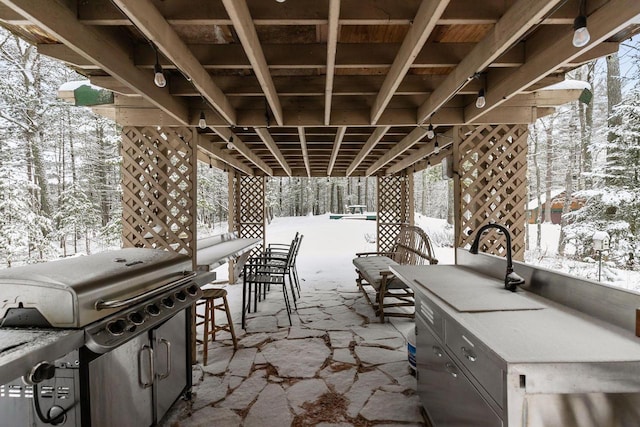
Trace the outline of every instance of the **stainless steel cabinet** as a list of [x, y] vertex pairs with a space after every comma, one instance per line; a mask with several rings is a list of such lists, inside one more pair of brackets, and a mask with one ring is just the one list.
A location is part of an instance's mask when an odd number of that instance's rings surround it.
[[416, 339], [417, 346], [416, 353], [418, 376], [418, 392], [422, 403], [434, 427], [467, 427], [471, 426], [494, 427], [499, 427], [503, 425], [502, 421], [483, 397], [458, 366], [454, 358], [449, 355], [445, 347], [427, 325], [427, 321], [418, 313], [416, 317], [417, 334]]
[[159, 421], [186, 387], [187, 383], [186, 311], [183, 310], [157, 328], [140, 335], [109, 353], [104, 354], [89, 363], [91, 423], [91, 427], [114, 426], [150, 426]]
[[156, 412], [158, 419], [162, 418], [182, 392], [187, 382], [187, 350], [185, 336], [186, 315], [184, 310], [152, 332], [155, 351], [155, 374]]

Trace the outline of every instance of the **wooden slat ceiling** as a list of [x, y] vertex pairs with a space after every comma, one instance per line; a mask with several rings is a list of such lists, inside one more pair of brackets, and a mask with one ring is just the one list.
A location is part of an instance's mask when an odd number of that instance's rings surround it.
[[[397, 172], [408, 167], [424, 167], [427, 160], [436, 161], [451, 151], [451, 127], [458, 124], [527, 123], [552, 112], [554, 107], [578, 98], [580, 90], [535, 91], [564, 79], [564, 72], [588, 61], [617, 51], [617, 44], [640, 31], [640, 2], [636, 0], [587, 0], [586, 7], [592, 42], [581, 49], [571, 45], [573, 19], [578, 15], [579, 0], [288, 0], [282, 3], [271, 0], [0, 0], [0, 24], [38, 46], [40, 52], [70, 64], [96, 84], [116, 92], [114, 105], [99, 108], [123, 125], [196, 126], [201, 112], [205, 113], [208, 128], [201, 130], [200, 159], [219, 167], [232, 167], [244, 173], [280, 176], [359, 176]], [[155, 55], [151, 43], [156, 46], [169, 84], [163, 89], [152, 84]], [[429, 123], [436, 127], [441, 153], [434, 153], [434, 141], [425, 136]], [[485, 88], [487, 103], [483, 109], [475, 108], [476, 93]]]

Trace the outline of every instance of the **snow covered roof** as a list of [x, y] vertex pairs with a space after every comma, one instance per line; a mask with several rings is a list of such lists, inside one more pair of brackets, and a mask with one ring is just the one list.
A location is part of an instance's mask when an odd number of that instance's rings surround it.
[[[538, 208], [538, 201], [537, 199], [533, 199], [527, 203], [527, 210], [532, 210]], [[564, 191], [564, 189], [552, 189], [550, 193], [551, 200], [552, 199], [553, 199]], [[547, 194], [543, 193], [540, 201], [543, 205], [546, 201], [546, 195]]]
[[585, 89], [592, 90], [592, 87], [590, 83], [584, 81], [567, 79], [567, 80], [562, 81], [543, 88], [539, 89], [540, 91], [555, 90], [578, 89]]

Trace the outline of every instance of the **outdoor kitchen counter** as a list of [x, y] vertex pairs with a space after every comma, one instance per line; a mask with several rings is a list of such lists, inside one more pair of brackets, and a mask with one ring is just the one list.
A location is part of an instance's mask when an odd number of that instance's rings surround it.
[[52, 330], [17, 328], [0, 328], [0, 385], [17, 379], [29, 372], [31, 368], [41, 361], [47, 361], [52, 362], [84, 344], [84, 330], [68, 329], [58, 329]]
[[[416, 303], [416, 358], [418, 374], [418, 394], [434, 427], [457, 425], [484, 427], [541, 427], [560, 425], [567, 427], [636, 427], [640, 421], [640, 340], [628, 329], [520, 288], [514, 293], [504, 289], [503, 281], [466, 266], [456, 265], [433, 265], [429, 266], [392, 266], [391, 271], [414, 290]], [[597, 303], [613, 306], [613, 310], [628, 310], [603, 298]], [[575, 297], [584, 299], [577, 287]]]
[[504, 289], [503, 281], [479, 273], [467, 267], [451, 265], [435, 265], [431, 266], [392, 266], [392, 271], [419, 294], [417, 299], [426, 297], [459, 323], [464, 328], [481, 341], [507, 363], [552, 363], [640, 361], [640, 340], [633, 333], [521, 289], [514, 293]]

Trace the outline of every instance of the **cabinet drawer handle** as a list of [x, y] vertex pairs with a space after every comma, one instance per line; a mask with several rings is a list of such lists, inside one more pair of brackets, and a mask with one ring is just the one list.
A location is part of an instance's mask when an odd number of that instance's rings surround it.
[[437, 357], [442, 357], [443, 355], [442, 350], [441, 348], [437, 346], [433, 346], [432, 349], [434, 353]]
[[465, 346], [461, 347], [462, 352], [465, 358], [471, 362], [475, 362], [477, 360], [477, 356], [470, 350], [469, 351]]
[[458, 377], [458, 373], [455, 366], [454, 365], [450, 363], [446, 363], [445, 366], [446, 371], [453, 377], [456, 378]]

